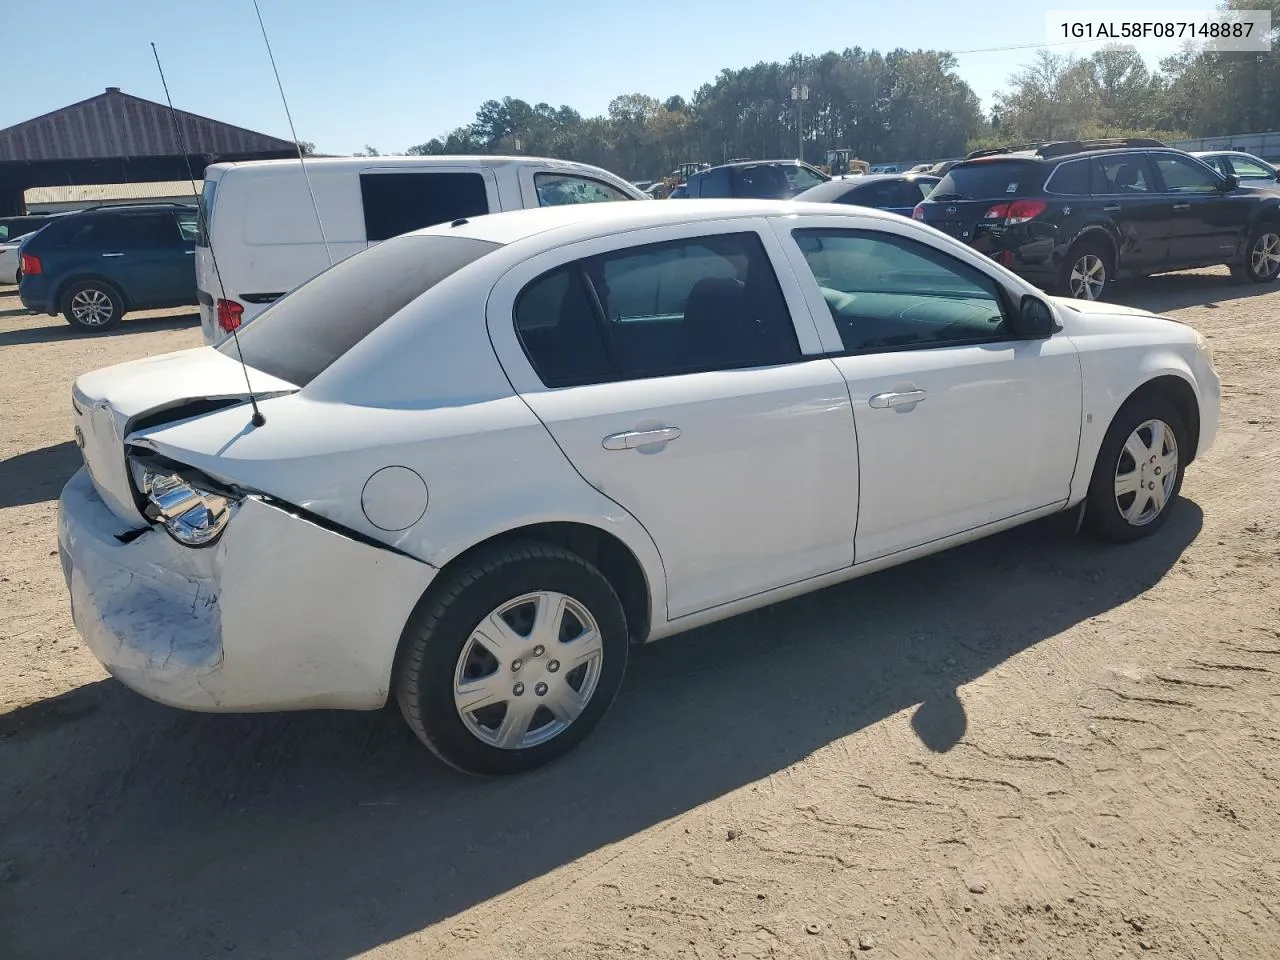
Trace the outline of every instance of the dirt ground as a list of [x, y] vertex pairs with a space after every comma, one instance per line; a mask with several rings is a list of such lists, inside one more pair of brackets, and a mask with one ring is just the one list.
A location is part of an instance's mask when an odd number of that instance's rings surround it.
[[0, 298], [0, 957], [280, 958], [681, 957], [1089, 958], [1133, 956], [1263, 958], [1280, 956], [1280, 431], [1280, 292], [1233, 284], [1222, 270], [1162, 277], [1114, 292], [1115, 300], [1171, 313], [1209, 336], [1226, 386], [1222, 429], [1214, 452], [1190, 468], [1176, 515], [1154, 540], [1118, 549], [1074, 539], [1062, 522], [1046, 522], [640, 650], [616, 708], [584, 746], [564, 762], [521, 780], [474, 781], [441, 769], [390, 713], [229, 717], [189, 715], [147, 702], [106, 677], [74, 634], [55, 550], [56, 495], [79, 461], [70, 437], [69, 382], [83, 370], [199, 343], [192, 315], [132, 319], [107, 338], [79, 338], [59, 319], [23, 316], [15, 297]]

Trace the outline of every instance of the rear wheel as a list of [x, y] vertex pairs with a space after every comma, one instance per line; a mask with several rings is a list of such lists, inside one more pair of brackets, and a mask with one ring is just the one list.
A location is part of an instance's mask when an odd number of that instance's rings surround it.
[[472, 774], [509, 774], [536, 768], [568, 752], [590, 733], [614, 700], [625, 672], [630, 643], [623, 607], [606, 577], [579, 556], [556, 546], [534, 542], [502, 546], [480, 554], [452, 575], [414, 613], [407, 627], [396, 679], [396, 696], [403, 715], [414, 733], [444, 762]]
[[1103, 298], [1110, 275], [1110, 252], [1103, 244], [1096, 241], [1083, 241], [1074, 245], [1064, 260], [1059, 278], [1059, 289], [1062, 294], [1073, 298], [1093, 301]]
[[99, 333], [107, 331], [118, 325], [124, 313], [123, 299], [117, 290], [109, 284], [101, 281], [91, 280], [73, 283], [62, 296], [61, 306], [64, 317], [74, 328], [86, 332]]
[[1174, 405], [1163, 396], [1153, 393], [1134, 397], [1123, 405], [1110, 425], [1099, 451], [1088, 494], [1084, 523], [1090, 532], [1101, 538], [1115, 542], [1127, 542], [1151, 535], [1165, 523], [1182, 485], [1184, 462], [1191, 453], [1184, 424]]

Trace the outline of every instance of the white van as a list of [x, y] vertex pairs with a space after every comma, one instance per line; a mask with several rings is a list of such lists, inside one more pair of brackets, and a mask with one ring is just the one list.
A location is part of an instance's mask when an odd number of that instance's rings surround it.
[[381, 240], [430, 225], [507, 210], [569, 203], [651, 199], [626, 181], [602, 169], [583, 164], [547, 158], [480, 156], [434, 156], [430, 157], [316, 158], [307, 160], [305, 174], [297, 159], [215, 164], [207, 167], [200, 203], [207, 230], [196, 239], [196, 273], [202, 328], [206, 343], [219, 344], [238, 325], [249, 322], [269, 304], [329, 267]]

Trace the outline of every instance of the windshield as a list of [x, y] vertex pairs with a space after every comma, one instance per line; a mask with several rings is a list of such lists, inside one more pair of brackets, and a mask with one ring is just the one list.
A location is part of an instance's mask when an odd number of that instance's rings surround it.
[[986, 200], [1020, 194], [1038, 185], [1032, 182], [1037, 174], [1036, 164], [1024, 160], [1002, 159], [998, 160], [982, 160], [954, 167], [946, 173], [930, 195], [930, 200]]
[[[239, 342], [246, 364], [302, 388], [394, 314], [445, 278], [500, 247], [497, 243], [446, 235], [407, 235], [391, 239], [338, 263], [284, 296], [238, 332]], [[233, 359], [237, 358], [235, 339], [225, 340], [217, 349]]]

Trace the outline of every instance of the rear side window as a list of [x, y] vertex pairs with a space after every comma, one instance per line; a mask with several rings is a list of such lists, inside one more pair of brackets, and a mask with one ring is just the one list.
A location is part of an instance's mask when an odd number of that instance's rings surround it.
[[1093, 170], [1092, 179], [1093, 193], [1108, 195], [1139, 194], [1152, 191], [1149, 169], [1144, 157], [1139, 154], [1120, 154], [1122, 155], [1095, 157], [1091, 162]]
[[695, 195], [701, 198], [728, 198], [733, 196], [729, 180], [729, 172], [727, 168], [719, 168], [710, 170], [691, 179], [691, 184], [696, 186]]
[[172, 213], [137, 215], [120, 217], [112, 230], [112, 244], [132, 249], [150, 249], [176, 246], [182, 241], [178, 225]]
[[1048, 191], [1055, 194], [1074, 196], [1087, 196], [1091, 193], [1090, 178], [1090, 161], [1085, 159], [1066, 162], [1060, 165], [1052, 175], [1046, 186]]
[[638, 246], [565, 265], [533, 281], [517, 299], [514, 324], [527, 356], [544, 385], [560, 387], [794, 362], [802, 358], [791, 317], [762, 243], [755, 233], [739, 233]]
[[781, 199], [792, 195], [792, 185], [780, 167], [767, 165], [731, 168], [732, 188], [732, 195], [737, 198], [760, 199]]
[[363, 173], [360, 177], [366, 235], [368, 242], [380, 241], [429, 226], [489, 213], [489, 207], [484, 177], [479, 172], [397, 172], [393, 173]]
[[[470, 238], [431, 235], [400, 237], [376, 246], [338, 263], [277, 301], [239, 332], [239, 342], [247, 365], [303, 387], [395, 313], [441, 281], [501, 246]], [[216, 349], [236, 359], [235, 340], [229, 339]]]
[[1036, 163], [1028, 161], [999, 159], [995, 160], [981, 160], [954, 167], [945, 175], [933, 192], [934, 199], [977, 200], [994, 199], [1023, 193], [1039, 187], [1039, 171]]

